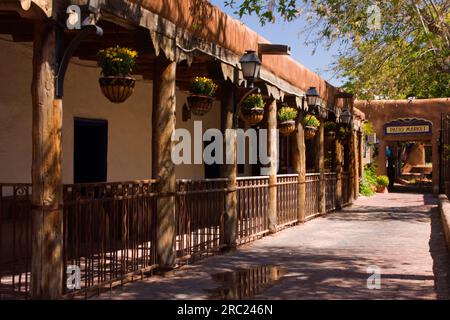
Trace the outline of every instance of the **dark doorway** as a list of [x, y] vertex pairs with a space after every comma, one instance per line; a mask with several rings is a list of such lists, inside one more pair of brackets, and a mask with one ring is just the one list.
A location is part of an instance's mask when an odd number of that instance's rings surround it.
[[74, 123], [74, 183], [106, 182], [107, 176], [107, 155], [108, 133], [108, 122], [105, 120], [99, 120], [75, 118]]
[[[220, 164], [215, 163], [211, 164], [208, 164], [204, 163], [204, 171], [205, 179], [213, 179], [220, 178], [221, 176], [221, 168]], [[211, 141], [204, 141], [204, 148], [208, 147], [207, 146], [215, 141], [215, 137], [211, 137]], [[216, 151], [215, 148], [213, 152], [211, 152], [211, 156], [214, 157], [216, 156]]]

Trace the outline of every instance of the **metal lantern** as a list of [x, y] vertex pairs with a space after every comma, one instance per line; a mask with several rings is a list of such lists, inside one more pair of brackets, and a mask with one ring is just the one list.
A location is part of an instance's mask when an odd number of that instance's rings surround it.
[[352, 115], [350, 111], [348, 109], [344, 109], [346, 110], [343, 110], [340, 116], [340, 121], [342, 124], [347, 126], [350, 125], [352, 119]]
[[240, 59], [240, 62], [244, 78], [247, 80], [248, 86], [249, 88], [253, 88], [255, 80], [257, 80], [259, 76], [261, 67], [261, 62], [257, 55], [255, 51], [248, 50], [244, 56]]
[[319, 97], [319, 95], [315, 87], [310, 87], [306, 93], [306, 97], [308, 108], [310, 114], [315, 114], [315, 110], [318, 103]]

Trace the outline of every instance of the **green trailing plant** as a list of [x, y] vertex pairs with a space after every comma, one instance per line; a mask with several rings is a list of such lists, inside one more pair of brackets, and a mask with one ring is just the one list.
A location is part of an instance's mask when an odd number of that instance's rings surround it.
[[320, 121], [313, 115], [308, 114], [308, 115], [305, 116], [303, 120], [303, 125], [307, 127], [311, 127], [318, 128], [320, 125]]
[[336, 131], [336, 127], [337, 127], [336, 123], [331, 121], [328, 121], [324, 123], [324, 128], [325, 132], [334, 132]]
[[382, 176], [378, 176], [376, 180], [378, 186], [380, 186], [387, 187], [389, 184], [389, 178], [387, 176], [381, 175]]
[[371, 122], [364, 122], [362, 126], [363, 130], [366, 135], [370, 135], [374, 134], [374, 131], [373, 126]]
[[107, 77], [114, 76], [126, 77], [133, 73], [136, 63], [136, 59], [138, 55], [137, 51], [127, 48], [116, 46], [101, 50], [97, 54], [97, 59], [98, 65], [102, 70], [102, 76]]
[[196, 77], [192, 80], [191, 85], [191, 87], [190, 92], [195, 95], [214, 96], [218, 87], [218, 85], [211, 79], [204, 77]]
[[264, 100], [261, 94], [251, 94], [243, 101], [242, 106], [244, 109], [249, 110], [260, 109], [264, 109], [265, 104], [264, 101]]
[[280, 108], [277, 115], [280, 122], [292, 121], [296, 119], [298, 114], [297, 110], [295, 108], [286, 106]]
[[375, 164], [371, 163], [373, 164], [366, 165], [363, 176], [362, 182], [360, 185], [360, 193], [365, 196], [373, 196], [375, 193], [376, 188], [378, 184], [377, 181], [376, 168]]

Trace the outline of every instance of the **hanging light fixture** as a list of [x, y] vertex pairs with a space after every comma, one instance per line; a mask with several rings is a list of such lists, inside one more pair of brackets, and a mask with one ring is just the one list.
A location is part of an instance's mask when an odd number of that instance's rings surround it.
[[313, 115], [314, 115], [316, 111], [316, 107], [318, 103], [319, 95], [315, 87], [311, 87], [307, 90], [306, 94], [306, 98], [308, 107], [308, 112]]
[[261, 62], [257, 55], [255, 51], [249, 50], [247, 50], [245, 54], [241, 57], [240, 62], [244, 78], [245, 78], [248, 84], [248, 88], [252, 88], [254, 87], [254, 83], [259, 77], [261, 66]]
[[349, 126], [351, 122], [352, 116], [351, 112], [347, 109], [344, 109], [340, 115], [340, 122], [344, 125]]

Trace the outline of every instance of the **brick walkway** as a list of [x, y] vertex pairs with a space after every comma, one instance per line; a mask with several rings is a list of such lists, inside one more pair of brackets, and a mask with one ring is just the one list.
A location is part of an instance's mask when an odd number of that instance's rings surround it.
[[[361, 198], [351, 207], [341, 212], [318, 218], [300, 226], [294, 227], [239, 248], [236, 252], [210, 258], [193, 265], [181, 268], [171, 277], [163, 278], [155, 276], [143, 281], [129, 284], [110, 293], [102, 294], [102, 299], [205, 299], [209, 298], [207, 290], [216, 288], [220, 285], [212, 279], [211, 275], [226, 271], [231, 271], [239, 267], [252, 267], [264, 265], [276, 265], [285, 269], [287, 273], [281, 280], [254, 297], [260, 299], [449, 299], [447, 274], [449, 270], [450, 263], [444, 240], [436, 205], [436, 199], [432, 195], [399, 193], [378, 194], [371, 198]], [[381, 270], [381, 290], [367, 290], [367, 266], [378, 266]]]

